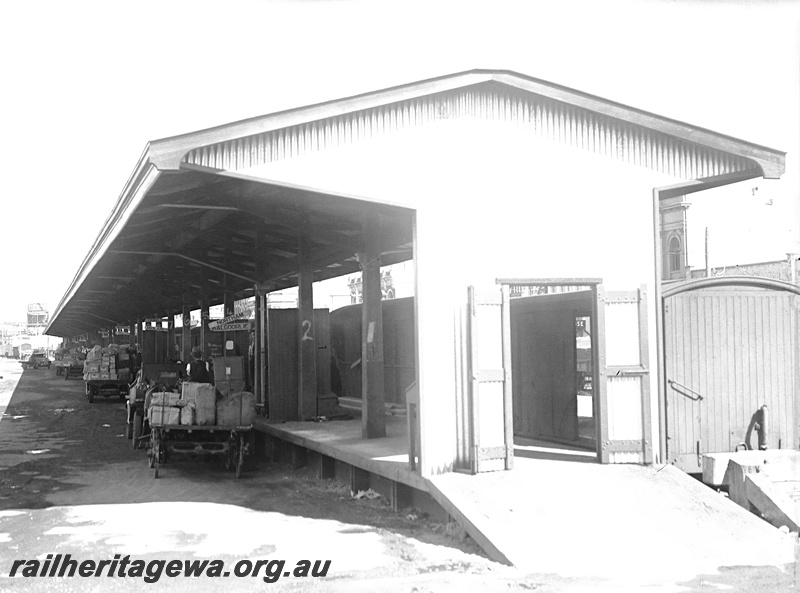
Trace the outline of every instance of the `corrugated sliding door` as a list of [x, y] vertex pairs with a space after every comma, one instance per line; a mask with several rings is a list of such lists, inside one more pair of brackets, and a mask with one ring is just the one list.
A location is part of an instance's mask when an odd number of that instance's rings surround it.
[[469, 410], [471, 433], [471, 470], [475, 473], [513, 468], [513, 429], [511, 403], [510, 344], [510, 316], [508, 286], [486, 292], [478, 292], [471, 286], [468, 290], [468, 375], [470, 380], [469, 395]]
[[600, 459], [602, 463], [652, 463], [652, 434], [650, 422], [650, 389], [648, 345], [647, 307], [644, 290], [617, 292], [605, 292], [598, 286], [597, 317], [600, 337], [597, 341], [598, 390], [600, 431]]

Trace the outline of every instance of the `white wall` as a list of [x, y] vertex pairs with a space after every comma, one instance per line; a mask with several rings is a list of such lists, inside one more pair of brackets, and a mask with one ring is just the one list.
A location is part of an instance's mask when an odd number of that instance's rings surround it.
[[399, 132], [394, 135], [250, 169], [243, 173], [409, 206], [417, 209], [417, 281], [421, 404], [423, 417], [423, 464], [431, 474], [448, 469], [454, 457], [454, 359], [453, 328], [455, 309], [465, 302], [467, 285], [493, 287], [497, 277], [601, 277], [607, 290], [633, 290], [644, 284], [648, 287], [653, 405], [652, 426], [656, 429], [656, 367], [652, 188], [677, 183], [678, 179], [532, 136], [524, 127], [466, 118], [439, 122], [424, 129]]

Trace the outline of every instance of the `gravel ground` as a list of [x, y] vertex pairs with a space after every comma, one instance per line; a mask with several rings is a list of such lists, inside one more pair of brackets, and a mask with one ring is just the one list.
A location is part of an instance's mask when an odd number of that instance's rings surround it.
[[[143, 450], [135, 451], [124, 435], [124, 403], [115, 398], [87, 402], [82, 381], [57, 377], [54, 369], [21, 372], [18, 362], [0, 359], [0, 514], [0, 591], [156, 591], [169, 587], [169, 591], [250, 591], [268, 588], [277, 591], [314, 591], [461, 592], [466, 591], [615, 592], [644, 590], [621, 579], [572, 579], [550, 574], [527, 574], [493, 562], [454, 524], [441, 524], [411, 508], [396, 513], [380, 499], [354, 499], [345, 487], [334, 481], [319, 480], [285, 465], [257, 461], [238, 481], [216, 461], [186, 460], [164, 466], [160, 479], [154, 480]], [[14, 559], [47, 559], [47, 554], [69, 554], [82, 561], [129, 557], [147, 562], [162, 560], [222, 560], [229, 573], [239, 560], [284, 561], [293, 568], [299, 560], [332, 560], [326, 577], [281, 576], [274, 584], [263, 581], [264, 571], [256, 577], [161, 577], [153, 584], [139, 577], [8, 578]], [[799, 591], [794, 566], [781, 567], [734, 567], [715, 574], [697, 576], [694, 581], [647, 588], [650, 592], [695, 591], [771, 592]]]

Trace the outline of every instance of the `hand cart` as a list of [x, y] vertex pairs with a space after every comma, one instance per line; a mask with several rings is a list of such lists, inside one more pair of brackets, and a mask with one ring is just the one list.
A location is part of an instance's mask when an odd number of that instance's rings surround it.
[[126, 438], [132, 439], [133, 449], [139, 449], [149, 437], [149, 428], [145, 406], [146, 392], [152, 388], [163, 387], [173, 388], [184, 373], [184, 365], [175, 363], [145, 363], [142, 367], [130, 389], [128, 400], [126, 404]]
[[175, 455], [215, 455], [224, 456], [225, 468], [234, 470], [236, 479], [240, 477], [243, 470], [245, 456], [250, 454], [250, 433], [253, 426], [236, 426], [168, 425], [155, 423], [150, 425], [150, 447], [147, 453], [149, 466], [154, 469], [154, 478], [158, 478], [161, 464], [166, 463]]
[[98, 380], [90, 380], [86, 381], [86, 393], [89, 403], [93, 403], [95, 396], [101, 396], [108, 397], [116, 395], [123, 399], [128, 396], [130, 385], [127, 380], [120, 379]]
[[72, 378], [83, 378], [83, 361], [74, 360], [64, 364], [67, 361], [59, 361], [63, 364], [56, 363], [56, 375], [63, 375], [65, 380]]

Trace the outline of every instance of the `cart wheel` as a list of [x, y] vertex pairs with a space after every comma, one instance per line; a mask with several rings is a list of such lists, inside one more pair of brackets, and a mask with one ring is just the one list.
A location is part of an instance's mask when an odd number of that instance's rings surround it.
[[235, 454], [234, 447], [233, 443], [229, 443], [229, 447], [225, 455], [224, 462], [224, 468], [226, 471], [231, 469], [234, 464], [234, 458]]
[[158, 444], [155, 430], [150, 433], [150, 447], [147, 454], [148, 456], [148, 464], [150, 468], [154, 468], [155, 464], [155, 459], [157, 454], [158, 448]]
[[143, 420], [142, 411], [136, 410], [133, 417], [132, 428], [133, 448], [138, 450], [141, 446], [141, 440], [143, 425]]
[[240, 478], [243, 469], [245, 452], [245, 447], [243, 438], [240, 434], [236, 454], [235, 478]]

